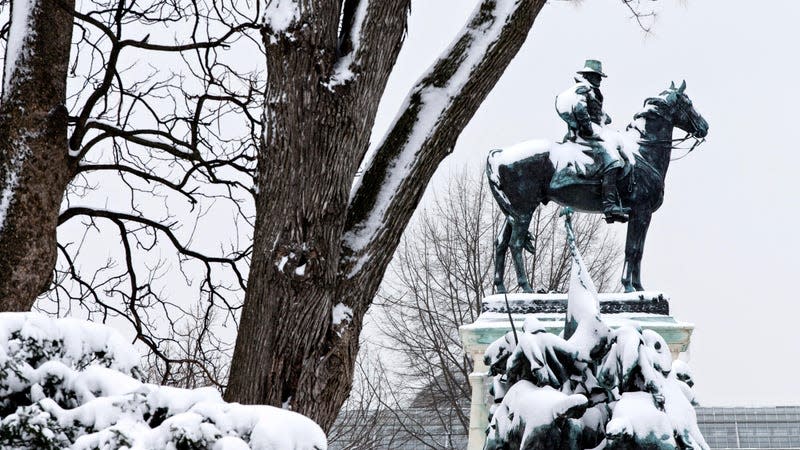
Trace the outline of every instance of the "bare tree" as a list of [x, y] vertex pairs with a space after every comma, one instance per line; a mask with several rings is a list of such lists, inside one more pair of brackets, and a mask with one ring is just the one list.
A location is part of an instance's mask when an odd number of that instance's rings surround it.
[[[384, 136], [375, 138], [374, 152], [367, 152], [376, 111], [405, 36], [410, 0], [274, 0], [267, 3], [262, 34], [267, 57], [267, 85], [264, 138], [259, 151], [255, 227], [250, 273], [226, 396], [227, 400], [287, 405], [311, 417], [328, 430], [350, 391], [362, 324], [402, 234], [439, 163], [451, 152], [459, 135], [524, 43], [545, 0], [479, 0], [462, 30], [414, 86]], [[349, 312], [347, 320], [336, 320], [344, 309]]]
[[[138, 2], [94, 0], [73, 13], [80, 38], [75, 42], [68, 82], [68, 107], [71, 112], [69, 150], [78, 162], [66, 194], [58, 222], [63, 231], [58, 247], [61, 256], [55, 270], [55, 284], [39, 307], [50, 312], [80, 314], [93, 320], [115, 320], [129, 326], [135, 339], [145, 347], [151, 380], [185, 387], [209, 383], [223, 390], [227, 376], [229, 358], [247, 273], [253, 219], [252, 204], [256, 154], [261, 131], [260, 110], [263, 104], [263, 66], [242, 54], [264, 54], [257, 36], [258, 3], [222, 0], [207, 2]], [[95, 254], [86, 242], [95, 240], [117, 246], [107, 265], [94, 264]], [[220, 236], [199, 235], [221, 216], [230, 217], [228, 232]], [[176, 280], [186, 280], [183, 290], [172, 287]], [[218, 332], [227, 325], [227, 333]]]
[[[411, 435], [422, 445], [439, 449], [454, 448], [454, 441], [466, 435], [469, 427], [470, 390], [468, 376], [472, 369], [472, 361], [463, 351], [458, 332], [459, 326], [475, 321], [480, 313], [481, 300], [492, 292], [493, 267], [491, 257], [497, 229], [503, 219], [482, 179], [465, 173], [451, 179], [446, 195], [440, 196], [414, 220], [405, 234], [380, 290], [377, 307], [371, 314], [380, 326], [385, 358], [394, 370], [389, 379], [402, 380], [409, 390], [403, 394], [411, 400], [392, 407], [400, 423], [424, 422], [426, 426], [414, 427]], [[570, 254], [557, 205], [537, 210], [531, 231], [537, 245], [535, 254], [528, 256], [528, 267], [535, 276], [534, 281], [546, 291], [565, 292], [569, 281]], [[622, 254], [613, 234], [600, 217], [595, 215], [580, 215], [574, 219], [578, 246], [589, 258], [590, 271], [600, 290], [611, 284]], [[381, 384], [381, 379], [371, 379], [372, 384]], [[403, 397], [395, 391], [393, 397]]]
[[[269, 3], [263, 31], [268, 73], [264, 140], [259, 151], [255, 231], [249, 281], [226, 396], [227, 400], [289, 405], [317, 421], [325, 429], [330, 428], [351, 387], [363, 318], [369, 307], [400, 237], [436, 167], [450, 152], [462, 130], [520, 48], [544, 2], [540, 0], [481, 0], [452, 44], [411, 91], [397, 119], [375, 150], [354, 187], [358, 171], [366, 155], [377, 108], [404, 38], [410, 0], [385, 1], [347, 0], [336, 2], [307, 0]], [[285, 3], [291, 5], [286, 20], [269, 20]], [[350, 320], [332, 321], [334, 309], [348, 308]]]
[[361, 351], [357, 360], [353, 388], [338, 417], [328, 434], [329, 445], [331, 449], [346, 450], [389, 448], [398, 448], [402, 436], [401, 429], [397, 425], [396, 417], [393, 406], [393, 389], [389, 383], [386, 366], [374, 353]]
[[[3, 106], [7, 149], [0, 164], [0, 199], [8, 199], [0, 241], [0, 295], [7, 309], [26, 310], [46, 288], [57, 251], [54, 228], [80, 219], [89, 231], [118, 234], [121, 256], [102, 266], [103, 280], [74, 268], [76, 244], [62, 243], [60, 278], [72, 280], [81, 290], [63, 289], [61, 298], [98, 304], [86, 309], [96, 315], [116, 314], [132, 326], [138, 340], [165, 361], [174, 362], [162, 346], [178, 343], [176, 337], [158, 336], [155, 325], [168, 309], [188, 312], [155, 286], [169, 266], [139, 257], [161, 240], [169, 243], [181, 261], [197, 260], [209, 304], [225, 303], [231, 321], [241, 314], [226, 399], [237, 401], [291, 406], [329, 428], [350, 390], [363, 320], [402, 234], [438, 164], [450, 153], [459, 135], [524, 42], [545, 0], [479, 0], [463, 29], [411, 91], [387, 134], [368, 152], [375, 113], [405, 36], [410, 0], [269, 0], [263, 3], [179, 2], [139, 3], [109, 0], [81, 4], [81, 11], [63, 0], [13, 0], [12, 10], [23, 6], [30, 15], [12, 13], [8, 48], [21, 51], [8, 52]], [[166, 190], [193, 199], [234, 198], [237, 206], [254, 196], [255, 218], [234, 205], [235, 214], [253, 233], [220, 248], [197, 250], [192, 226], [183, 234], [177, 232], [180, 214], [149, 210], [137, 198], [161, 199]], [[263, 51], [268, 76], [228, 77], [222, 73], [243, 73], [218, 56], [238, 35], [248, 39], [250, 29], [261, 33], [261, 44], [253, 55]], [[126, 211], [69, 203], [59, 215], [59, 205], [70, 181], [75, 192], [119, 188], [131, 195]], [[155, 63], [164, 54], [193, 60], [185, 75], [170, 72], [163, 78], [131, 69], [129, 62]], [[244, 140], [226, 134], [225, 110], [252, 124]], [[90, 67], [70, 95], [66, 75], [82, 67]], [[160, 39], [169, 28], [189, 30], [171, 43]], [[69, 53], [72, 29], [88, 51]], [[108, 173], [119, 185], [107, 185], [104, 176], [82, 184], [88, 173]], [[116, 305], [102, 301], [98, 288], [119, 299]], [[229, 299], [245, 291], [243, 308]], [[203, 194], [196, 190], [201, 184], [220, 188]], [[249, 109], [263, 104], [263, 119]], [[181, 264], [188, 281], [197, 275]], [[18, 33], [19, 27], [31, 27], [32, 33]], [[93, 55], [85, 66], [80, 61], [83, 55]], [[166, 316], [171, 329], [182, 329]], [[172, 377], [168, 365], [161, 378]], [[344, 320], [333, 320], [344, 310]]]
[[[62, 0], [13, 0], [2, 37], [6, 43], [4, 84], [0, 128], [6, 135], [0, 154], [0, 310], [29, 310], [40, 293], [46, 294], [36, 307], [51, 313], [82, 315], [92, 320], [127, 322], [134, 336], [147, 350], [154, 381], [185, 385], [201, 382], [224, 387], [238, 312], [246, 281], [253, 216], [253, 185], [263, 103], [263, 61], [241, 58], [241, 54], [264, 54], [257, 36], [258, 4], [235, 0], [203, 2], [138, 2], [95, 0], [78, 5]], [[243, 224], [229, 231], [228, 239], [196, 238], [203, 219], [224, 214]], [[189, 301], [176, 297], [166, 273], [179, 272], [186, 280]], [[226, 339], [215, 334], [220, 323], [234, 329]], [[98, 248], [116, 247], [98, 258]], [[159, 255], [168, 246], [170, 255]], [[62, 230], [56, 240], [56, 225]]]

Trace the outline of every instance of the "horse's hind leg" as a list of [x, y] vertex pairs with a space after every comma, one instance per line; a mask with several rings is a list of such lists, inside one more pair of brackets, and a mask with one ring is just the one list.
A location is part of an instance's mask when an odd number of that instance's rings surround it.
[[512, 256], [517, 276], [518, 285], [522, 288], [523, 292], [529, 293], [533, 291], [528, 281], [525, 269], [524, 259], [522, 253], [529, 239], [528, 229], [531, 221], [531, 214], [527, 214], [523, 216], [511, 217], [507, 218], [511, 223], [512, 227], [512, 231], [510, 239], [510, 244]]
[[494, 281], [495, 291], [498, 293], [506, 293], [507, 291], [504, 283], [506, 255], [512, 232], [512, 225], [510, 220], [507, 216], [495, 243], [495, 268]]
[[625, 271], [622, 282], [625, 292], [642, 291], [644, 290], [641, 280], [641, 262], [643, 254], [644, 243], [652, 214], [648, 212], [642, 213], [638, 213], [634, 212], [631, 216], [628, 224], [625, 255]]

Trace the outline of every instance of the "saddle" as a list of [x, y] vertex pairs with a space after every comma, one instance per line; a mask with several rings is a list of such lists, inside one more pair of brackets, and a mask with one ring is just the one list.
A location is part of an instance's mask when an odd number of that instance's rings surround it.
[[574, 142], [567, 141], [556, 145], [550, 151], [556, 157], [555, 172], [550, 183], [550, 189], [554, 191], [576, 185], [601, 185], [604, 170], [611, 165], [617, 165], [622, 169], [620, 180], [628, 176], [632, 169], [632, 165], [625, 160], [624, 153], [620, 152], [620, 158], [614, 158], [603, 148], [597, 148], [602, 144], [578, 141]]

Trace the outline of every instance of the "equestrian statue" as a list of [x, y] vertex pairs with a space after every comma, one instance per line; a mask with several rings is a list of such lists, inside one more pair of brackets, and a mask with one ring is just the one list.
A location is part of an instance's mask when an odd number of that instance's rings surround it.
[[[608, 127], [612, 120], [603, 110], [603, 97], [599, 88], [604, 75], [600, 61], [588, 60], [575, 78], [576, 84], [556, 97], [556, 111], [567, 124], [568, 131], [562, 142], [534, 140], [490, 151], [487, 161], [486, 172], [492, 193], [506, 218], [496, 241], [494, 286], [498, 293], [508, 292], [504, 284], [505, 256], [510, 246], [519, 286], [525, 292], [533, 292], [526, 275], [522, 253], [523, 248], [533, 254], [535, 244], [528, 230], [533, 213], [538, 206], [552, 201], [579, 211], [604, 214], [606, 222], [628, 223], [622, 284], [626, 292], [643, 291], [640, 274], [644, 242], [652, 214], [663, 202], [665, 178], [675, 144], [693, 138], [695, 143], [689, 151], [693, 150], [708, 133], [708, 123], [694, 108], [685, 91], [685, 81], [677, 88], [674, 84], [657, 96], [646, 99], [642, 108], [623, 132]], [[673, 139], [673, 128], [688, 132], [687, 138]]]

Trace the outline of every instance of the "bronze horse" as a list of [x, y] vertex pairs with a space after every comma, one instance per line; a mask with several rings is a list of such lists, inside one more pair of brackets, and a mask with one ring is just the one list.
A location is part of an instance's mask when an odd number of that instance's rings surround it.
[[[533, 292], [526, 276], [522, 252], [523, 248], [533, 253], [535, 247], [528, 229], [533, 213], [538, 206], [552, 201], [585, 212], [598, 213], [602, 212], [600, 182], [596, 180], [576, 178], [576, 183], [552, 183], [555, 174], [563, 175], [565, 169], [559, 165], [558, 170], [548, 146], [543, 144], [527, 151], [503, 155], [503, 149], [490, 151], [487, 161], [486, 173], [493, 195], [507, 218], [496, 240], [494, 285], [498, 293], [506, 292], [504, 277], [506, 252], [510, 246], [519, 286], [526, 292]], [[618, 180], [622, 204], [631, 209], [627, 235], [622, 283], [626, 292], [643, 291], [640, 274], [644, 242], [652, 215], [663, 203], [665, 179], [673, 147], [673, 129], [677, 127], [696, 138], [706, 137], [708, 130], [708, 123], [694, 108], [685, 91], [685, 80], [678, 88], [673, 84], [658, 96], [645, 100], [643, 110], [635, 115], [627, 130], [638, 137], [638, 151], [628, 173]]]

